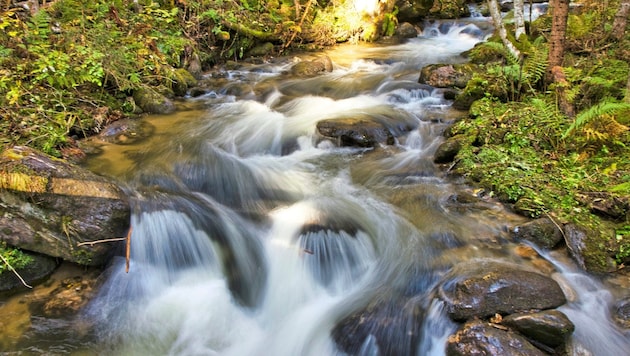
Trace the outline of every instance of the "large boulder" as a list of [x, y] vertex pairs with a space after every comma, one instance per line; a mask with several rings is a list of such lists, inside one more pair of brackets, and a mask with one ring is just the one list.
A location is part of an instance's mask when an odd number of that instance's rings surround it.
[[101, 240], [105, 240], [125, 236], [129, 226], [130, 210], [126, 195], [116, 184], [109, 180], [62, 160], [53, 158], [26, 147], [14, 147], [3, 152], [0, 156], [0, 240], [12, 246], [85, 265], [99, 265], [105, 262], [111, 251], [112, 243], [92, 243]]
[[486, 318], [498, 314], [505, 315], [523, 311], [551, 309], [560, 306], [566, 302], [566, 297], [557, 282], [550, 278], [538, 273], [524, 270], [514, 265], [492, 260], [484, 259], [480, 260], [472, 260], [460, 263], [453, 267], [445, 277], [438, 290], [439, 296], [446, 304], [447, 313], [453, 320], [462, 321], [478, 318]]

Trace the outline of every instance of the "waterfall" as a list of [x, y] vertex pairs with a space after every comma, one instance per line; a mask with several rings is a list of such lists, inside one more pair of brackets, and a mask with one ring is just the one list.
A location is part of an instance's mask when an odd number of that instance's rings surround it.
[[[123, 180], [132, 204], [130, 265], [127, 273], [123, 256], [112, 259], [98, 293], [81, 317], [94, 329], [89, 351], [109, 355], [366, 355], [444, 355], [446, 340], [459, 326], [447, 317], [444, 304], [435, 298], [436, 285], [454, 263], [474, 257], [515, 258], [504, 247], [488, 248], [487, 240], [504, 238], [516, 217], [497, 204], [486, 202], [482, 209], [470, 210], [452, 205], [453, 197], [468, 188], [447, 178], [432, 160], [446, 130], [461, 113], [453, 109], [443, 90], [418, 83], [419, 70], [430, 63], [465, 63], [460, 54], [487, 38], [492, 28], [483, 18], [427, 23], [419, 37], [388, 45], [341, 45], [324, 53], [333, 61], [333, 71], [301, 79], [288, 74], [293, 58], [262, 64], [243, 64], [236, 70], [222, 70], [222, 77], [229, 79], [198, 98], [187, 98], [185, 108], [172, 115], [148, 116], [144, 120], [156, 130], [149, 138], [118, 148], [106, 146], [103, 154], [90, 159], [91, 170]], [[561, 308], [576, 324], [575, 349], [583, 347], [598, 355], [627, 352], [628, 340], [605, 316], [611, 294], [590, 278], [559, 266], [559, 278], [568, 294], [580, 295]], [[316, 124], [326, 119], [359, 119], [376, 121], [394, 135], [393, 144], [370, 147], [339, 147], [334, 139], [319, 135]]]

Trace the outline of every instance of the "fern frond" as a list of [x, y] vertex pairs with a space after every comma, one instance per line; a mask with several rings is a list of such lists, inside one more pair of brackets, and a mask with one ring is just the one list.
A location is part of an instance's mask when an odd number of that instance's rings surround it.
[[539, 81], [543, 78], [546, 72], [548, 65], [548, 50], [546, 46], [542, 47], [532, 47], [533, 50], [528, 57], [525, 62], [523, 68], [523, 76], [526, 82], [530, 86], [530, 90]]
[[573, 131], [578, 129], [582, 127], [588, 123], [604, 115], [613, 115], [618, 112], [625, 110], [630, 110], [630, 103], [622, 103], [609, 101], [605, 101], [579, 113], [576, 117], [574, 121], [565, 132], [562, 137], [563, 139], [569, 136]]

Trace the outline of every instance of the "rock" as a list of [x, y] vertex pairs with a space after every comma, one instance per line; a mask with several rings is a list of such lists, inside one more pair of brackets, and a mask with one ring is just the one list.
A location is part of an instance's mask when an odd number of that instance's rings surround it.
[[108, 125], [98, 134], [98, 138], [103, 141], [118, 144], [131, 144], [148, 137], [154, 132], [155, 127], [143, 120], [129, 119], [123, 119], [114, 122]]
[[405, 38], [414, 38], [418, 36], [419, 32], [417, 28], [408, 22], [403, 22], [396, 28], [396, 32], [395, 33], [398, 37]]
[[614, 319], [617, 323], [617, 324], [626, 329], [630, 329], [630, 296], [620, 300], [616, 303], [614, 307], [613, 314]]
[[159, 93], [153, 89], [149, 88], [140, 88], [133, 93], [133, 97], [137, 106], [141, 108], [144, 112], [148, 113], [157, 114], [167, 114], [172, 113], [176, 110], [174, 103], [169, 99], [163, 95]]
[[537, 246], [544, 249], [553, 249], [563, 238], [562, 232], [555, 223], [548, 218], [540, 218], [516, 227], [513, 232], [514, 239], [521, 241], [523, 240], [534, 243]]
[[502, 319], [502, 324], [510, 327], [528, 338], [536, 341], [552, 348], [555, 348], [565, 344], [575, 329], [575, 326], [565, 314], [557, 310], [548, 310], [535, 313], [530, 313], [512, 314]]
[[607, 255], [605, 249], [601, 246], [606, 239], [599, 234], [585, 227], [567, 223], [564, 227], [564, 234], [565, 242], [573, 259], [575, 260], [579, 267], [586, 271], [600, 273], [615, 271], [615, 264], [611, 257]]
[[175, 95], [183, 97], [187, 94], [188, 89], [193, 87], [197, 85], [197, 79], [187, 70], [182, 68], [178, 68], [173, 71], [172, 76], [172, 89]]
[[418, 302], [413, 303], [406, 299], [387, 296], [370, 303], [364, 308], [342, 319], [332, 330], [332, 336], [340, 350], [349, 355], [367, 354], [364, 348], [369, 345], [371, 351], [378, 350], [380, 355], [415, 355], [420, 335], [420, 330], [424, 314], [424, 310], [420, 307]]
[[580, 203], [587, 205], [593, 213], [610, 219], [619, 220], [625, 219], [630, 213], [630, 198], [627, 196], [623, 197], [609, 192], [588, 192], [579, 194], [576, 197]]
[[274, 45], [270, 42], [266, 42], [264, 43], [256, 46], [249, 50], [248, 55], [254, 57], [263, 57], [268, 56], [272, 54], [274, 50]]
[[[20, 276], [28, 285], [32, 286], [46, 279], [57, 268], [58, 264], [54, 258], [47, 256], [26, 251], [21, 251], [25, 254], [31, 257], [33, 261], [23, 268], [17, 268], [16, 271]], [[0, 292], [23, 290], [27, 290], [27, 288], [17, 276], [11, 271], [6, 270], [0, 274]], [[0, 263], [4, 263], [1, 260]]]
[[465, 324], [465, 325], [448, 338], [446, 349], [446, 356], [458, 356], [481, 355], [491, 356], [516, 355], [531, 356], [546, 355], [542, 351], [536, 348], [523, 337], [515, 333], [505, 330], [499, 329], [488, 323], [477, 320]]
[[94, 286], [96, 283], [96, 278], [85, 278], [78, 276], [72, 278], [68, 278], [61, 281], [60, 286], [54, 289], [50, 294], [50, 298], [43, 304], [42, 309], [43, 315], [53, 318], [71, 314], [75, 314], [90, 301], [94, 294]]
[[469, 80], [472, 78], [473, 72], [471, 65], [467, 64], [451, 65], [453, 64], [432, 64], [422, 68], [418, 82], [440, 88], [465, 88]]
[[327, 72], [331, 72], [333, 68], [332, 60], [327, 56], [323, 56], [310, 61], [303, 61], [299, 62], [292, 66], [290, 71], [293, 75], [301, 77], [308, 77], [313, 76], [320, 73]]
[[466, 138], [464, 135], [455, 135], [457, 136], [450, 137], [440, 144], [437, 149], [433, 159], [434, 163], [440, 164], [453, 162], [456, 156], [462, 148]]
[[90, 242], [118, 237], [124, 237], [129, 226], [130, 209], [126, 195], [114, 182], [65, 161], [53, 158], [29, 148], [19, 146], [4, 151], [0, 157], [0, 239], [10, 245], [24, 250], [33, 251], [85, 265], [101, 265], [109, 256], [112, 243], [89, 244]]
[[558, 283], [552, 279], [541, 274], [520, 269], [517, 266], [492, 260], [482, 260], [465, 261], [456, 265], [451, 270], [444, 278], [438, 289], [440, 299], [445, 302], [447, 312], [452, 319], [458, 321], [471, 319], [476, 317], [484, 318], [500, 314], [504, 315], [522, 311], [550, 309], [558, 307], [566, 302], [566, 298]]
[[340, 119], [332, 119], [319, 121], [317, 124], [317, 130], [323, 136], [335, 140], [339, 146], [374, 147], [380, 144], [391, 145], [395, 142], [392, 132], [384, 125], [376, 121], [363, 118], [344, 118]]

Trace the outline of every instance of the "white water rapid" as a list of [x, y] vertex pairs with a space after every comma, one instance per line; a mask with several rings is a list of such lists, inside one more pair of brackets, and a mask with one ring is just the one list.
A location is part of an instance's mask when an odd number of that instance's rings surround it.
[[[447, 180], [431, 161], [445, 128], [464, 113], [455, 112], [441, 90], [417, 83], [419, 70], [427, 64], [464, 62], [460, 54], [486, 38], [490, 28], [486, 20], [478, 19], [466, 23], [442, 22], [427, 25], [421, 36], [396, 45], [343, 46], [326, 53], [333, 61], [334, 71], [311, 78], [296, 78], [285, 73], [293, 63], [289, 60], [222, 71], [225, 83], [203, 97], [189, 98], [176, 115], [150, 117], [145, 120], [156, 128], [152, 137], [130, 146], [103, 145], [104, 154], [90, 160], [92, 170], [126, 180], [133, 205], [130, 270], [126, 274], [124, 257], [114, 259], [105, 283], [84, 315], [96, 328], [97, 352], [108, 355], [264, 355], [285, 356], [308, 355], [444, 355], [446, 339], [456, 328], [431, 292], [442, 275], [454, 262], [473, 257], [516, 258], [501, 246], [509, 228], [519, 219], [489, 201], [483, 210], [461, 211], [448, 202], [462, 186]], [[342, 148], [316, 135], [316, 125], [320, 120], [351, 117], [374, 117], [398, 135], [395, 145], [376, 149]], [[591, 347], [613, 333], [595, 334], [587, 327], [578, 327], [579, 343], [599, 356], [607, 349]], [[572, 303], [563, 309], [579, 325], [610, 322], [582, 320], [596, 306]], [[369, 310], [366, 335], [341, 335], [360, 310]], [[615, 352], [630, 344], [621, 334]], [[499, 248], [489, 249], [481, 242], [493, 240]]]

